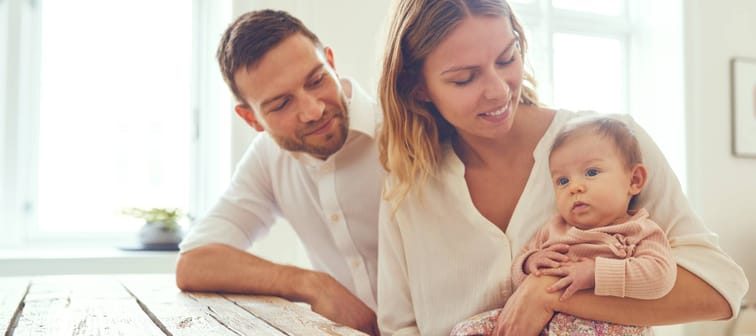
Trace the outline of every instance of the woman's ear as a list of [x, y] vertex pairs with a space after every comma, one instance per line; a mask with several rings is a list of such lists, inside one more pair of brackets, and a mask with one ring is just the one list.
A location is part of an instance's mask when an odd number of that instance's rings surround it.
[[640, 193], [646, 182], [647, 178], [647, 171], [644, 165], [639, 163], [634, 166], [631, 171], [630, 192], [631, 195], [636, 195]]
[[236, 104], [235, 109], [236, 113], [250, 126], [259, 132], [263, 132], [264, 128], [255, 115], [254, 111], [250, 108], [243, 104]]
[[415, 91], [414, 96], [415, 100], [425, 103], [430, 103], [431, 101], [430, 96], [428, 95], [426, 87], [424, 85], [420, 84], [418, 88]]

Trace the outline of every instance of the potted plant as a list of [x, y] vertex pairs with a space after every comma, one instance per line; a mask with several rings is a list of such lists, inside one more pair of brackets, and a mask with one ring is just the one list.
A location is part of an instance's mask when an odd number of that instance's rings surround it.
[[139, 240], [143, 247], [147, 249], [176, 249], [183, 236], [178, 220], [186, 216], [181, 210], [174, 208], [153, 208], [149, 209], [133, 208], [123, 209], [123, 214], [144, 220], [144, 224], [140, 229], [138, 234]]

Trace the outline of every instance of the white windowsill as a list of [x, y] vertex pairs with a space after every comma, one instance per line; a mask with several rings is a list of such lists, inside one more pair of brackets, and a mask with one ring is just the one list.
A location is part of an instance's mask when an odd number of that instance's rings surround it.
[[68, 248], [52, 249], [39, 248], [35, 249], [0, 249], [0, 276], [41, 275], [66, 274], [106, 274], [129, 273], [171, 273], [175, 271], [175, 264], [178, 253], [177, 251], [125, 251], [115, 248]]

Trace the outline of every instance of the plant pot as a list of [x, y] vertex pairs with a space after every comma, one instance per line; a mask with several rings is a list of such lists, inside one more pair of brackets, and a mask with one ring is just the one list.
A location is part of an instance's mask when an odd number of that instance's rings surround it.
[[146, 222], [140, 229], [138, 233], [139, 242], [147, 249], [168, 249], [175, 250], [180, 242], [183, 236], [182, 232], [179, 226], [174, 223], [170, 224], [166, 224], [161, 222]]

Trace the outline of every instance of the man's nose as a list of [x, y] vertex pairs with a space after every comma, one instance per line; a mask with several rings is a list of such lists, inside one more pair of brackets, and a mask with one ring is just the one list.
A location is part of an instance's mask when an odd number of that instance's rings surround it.
[[325, 104], [319, 97], [312, 95], [306, 95], [303, 99], [303, 103], [301, 106], [302, 109], [299, 114], [300, 121], [304, 123], [312, 121], [319, 120], [322, 116], [324, 112], [325, 108]]

